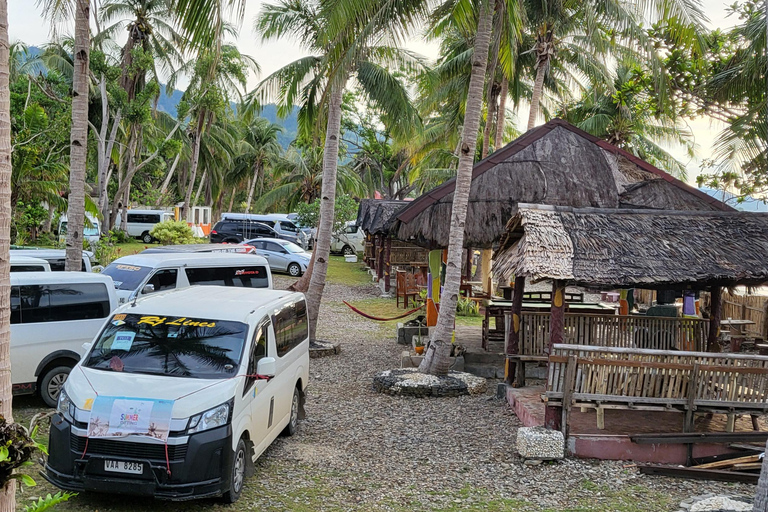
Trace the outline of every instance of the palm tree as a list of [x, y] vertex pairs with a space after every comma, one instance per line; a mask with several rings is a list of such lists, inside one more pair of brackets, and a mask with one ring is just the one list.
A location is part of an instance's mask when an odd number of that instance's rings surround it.
[[305, 141], [320, 141], [319, 127], [325, 126], [320, 218], [314, 253], [315, 260], [307, 292], [310, 337], [314, 339], [320, 303], [327, 272], [333, 226], [343, 94], [349, 80], [356, 80], [364, 94], [389, 117], [392, 125], [403, 132], [418, 124], [418, 114], [410, 105], [408, 92], [401, 82], [388, 71], [389, 67], [414, 68], [419, 62], [414, 56], [399, 49], [396, 44], [409, 24], [423, 14], [423, 4], [388, 0], [357, 2], [350, 0], [283, 0], [275, 5], [266, 5], [259, 16], [255, 27], [265, 41], [285, 37], [296, 39], [311, 55], [292, 62], [266, 79], [260, 87], [262, 94], [276, 96], [284, 113], [301, 101], [299, 113], [300, 134]]
[[246, 144], [245, 149], [238, 160], [239, 165], [249, 167], [252, 171], [245, 209], [246, 213], [250, 212], [253, 198], [258, 183], [263, 192], [263, 182], [265, 167], [275, 161], [282, 151], [282, 148], [278, 142], [278, 136], [282, 131], [282, 127], [263, 118], [257, 118], [243, 126], [244, 134], [243, 140]]
[[[10, 206], [11, 150], [10, 89], [10, 66], [7, 0], [0, 0], [0, 414], [7, 422], [12, 423], [12, 395], [10, 355], [10, 239], [11, 210]], [[15, 480], [9, 479], [0, 492], [0, 509], [10, 511], [15, 510]]]
[[435, 329], [425, 356], [419, 367], [420, 372], [441, 375], [447, 373], [450, 365], [449, 359], [456, 309], [461, 281], [464, 231], [472, 173], [483, 101], [483, 93], [490, 42], [493, 13], [493, 6], [490, 0], [484, 0], [478, 8], [477, 29], [474, 44], [472, 70], [469, 84], [456, 181], [451, 217], [451, 225], [444, 285], [441, 297], [441, 305]]
[[656, 110], [654, 98], [648, 93], [651, 86], [651, 78], [640, 65], [632, 62], [623, 62], [617, 67], [612, 87], [607, 87], [603, 84], [596, 84], [586, 91], [579, 101], [563, 106], [558, 116], [586, 131], [636, 155], [640, 158], [666, 170], [680, 179], [686, 180], [686, 166], [674, 158], [662, 145], [675, 144], [683, 146], [692, 158], [694, 154], [693, 134], [682, 123], [679, 118], [671, 113]]

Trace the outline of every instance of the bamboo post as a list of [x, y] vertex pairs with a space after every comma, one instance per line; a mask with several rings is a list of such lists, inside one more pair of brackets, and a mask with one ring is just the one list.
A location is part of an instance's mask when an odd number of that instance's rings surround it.
[[472, 277], [472, 258], [473, 252], [471, 248], [467, 248], [466, 251], [466, 281], [470, 281]]
[[491, 297], [492, 293], [491, 279], [492, 263], [492, 249], [483, 249], [481, 252], [481, 279], [484, 293]]
[[385, 293], [389, 293], [391, 286], [391, 264], [390, 260], [391, 252], [391, 237], [387, 236], [386, 239], [384, 252], [385, 252], [384, 258], [385, 262], [384, 267], [384, 284], [385, 288], [384, 289]]
[[505, 352], [507, 356], [505, 370], [505, 380], [507, 384], [516, 387], [525, 387], [525, 364], [509, 356], [519, 355], [522, 300], [524, 292], [525, 282], [525, 276], [516, 276], [515, 281], [513, 295], [513, 300], [510, 315], [511, 315], [510, 328], [505, 331]]
[[380, 284], [384, 276], [384, 239], [383, 235], [378, 235], [379, 239], [377, 259], [377, 280]]
[[370, 259], [370, 264], [374, 271], [377, 271], [377, 261], [378, 263], [377, 254], [377, 248], [378, 250], [377, 243], [378, 235], [371, 235], [371, 243], [372, 245]]
[[722, 302], [721, 297], [723, 288], [715, 286], [711, 290], [710, 323], [707, 347], [707, 351], [712, 352], [719, 352], [718, 338], [720, 333], [720, 325], [722, 309]]

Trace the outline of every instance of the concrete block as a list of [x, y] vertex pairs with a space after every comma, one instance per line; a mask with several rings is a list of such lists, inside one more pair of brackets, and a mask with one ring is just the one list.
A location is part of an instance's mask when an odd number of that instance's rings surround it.
[[[423, 359], [423, 355], [415, 355], [409, 351], [401, 351], [401, 368], [417, 368]], [[461, 372], [465, 372], [465, 362], [463, 356], [459, 356], [458, 358], [454, 357], [450, 357], [451, 365], [450, 369], [456, 371]]]
[[397, 344], [408, 345], [412, 345], [413, 342], [412, 337], [421, 333], [422, 340], [426, 345], [426, 342], [429, 338], [429, 331], [427, 327], [411, 326], [406, 326], [402, 323], [398, 323], [397, 332], [398, 332], [397, 339]]
[[521, 457], [528, 459], [550, 460], [563, 458], [564, 454], [564, 437], [561, 431], [557, 430], [550, 430], [538, 426], [534, 427], [522, 427], [517, 430], [517, 450]]

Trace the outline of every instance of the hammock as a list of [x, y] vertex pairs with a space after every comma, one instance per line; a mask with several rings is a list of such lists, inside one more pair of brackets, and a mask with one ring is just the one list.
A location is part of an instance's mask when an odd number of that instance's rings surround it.
[[424, 304], [403, 314], [395, 317], [389, 318], [385, 318], [377, 317], [367, 314], [360, 310], [356, 308], [344, 300], [343, 303], [355, 312], [364, 317], [375, 321], [379, 321], [383, 322], [396, 320], [404, 318], [424, 308]]

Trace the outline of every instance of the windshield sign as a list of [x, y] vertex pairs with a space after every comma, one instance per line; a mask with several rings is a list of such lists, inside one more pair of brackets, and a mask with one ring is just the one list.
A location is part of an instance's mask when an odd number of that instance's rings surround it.
[[239, 366], [248, 329], [247, 325], [240, 322], [172, 316], [129, 314], [115, 314], [96, 341], [83, 366], [108, 371], [207, 379], [221, 379], [235, 376]]
[[138, 288], [141, 283], [152, 269], [149, 267], [112, 263], [105, 268], [102, 273], [111, 277], [117, 289], [132, 291]]

